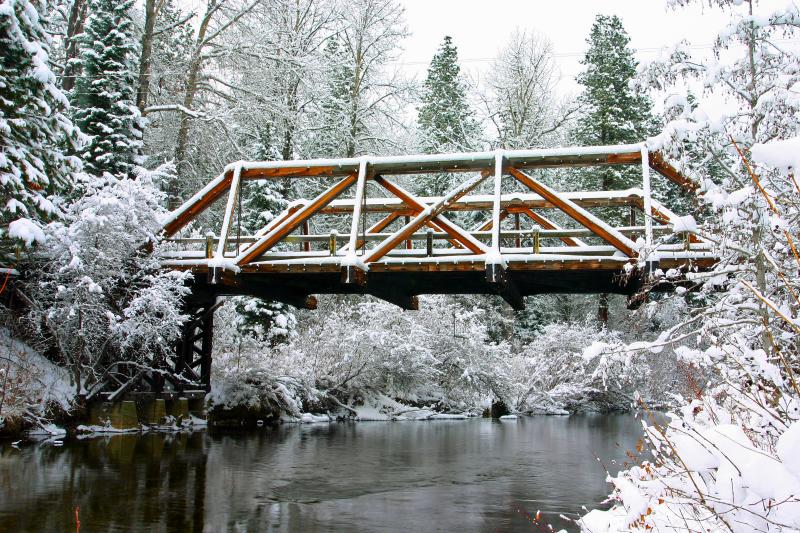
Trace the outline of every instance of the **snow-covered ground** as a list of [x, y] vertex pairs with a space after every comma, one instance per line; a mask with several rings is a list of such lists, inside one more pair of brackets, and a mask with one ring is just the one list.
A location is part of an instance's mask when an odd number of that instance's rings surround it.
[[71, 408], [75, 390], [71, 385], [67, 370], [51, 362], [25, 343], [12, 337], [7, 328], [0, 328], [0, 395], [3, 399], [0, 405], [0, 430], [6, 422], [24, 420], [34, 423], [33, 429], [38, 432], [53, 435], [61, 434], [64, 430], [48, 422], [47, 417], [51, 408], [67, 411]]

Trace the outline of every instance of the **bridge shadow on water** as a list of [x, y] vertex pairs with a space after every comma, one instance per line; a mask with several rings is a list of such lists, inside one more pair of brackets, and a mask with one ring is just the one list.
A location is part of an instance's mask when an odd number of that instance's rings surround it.
[[544, 521], [572, 531], [576, 528], [558, 515], [576, 517], [583, 507], [598, 508], [608, 491], [603, 470], [596, 457], [614, 473], [641, 435], [640, 421], [629, 415], [521, 418], [517, 423], [485, 420], [382, 423], [347, 423], [284, 427], [244, 433], [201, 433], [127, 435], [66, 441], [63, 446], [41, 445], [13, 449], [8, 442], [0, 442], [0, 531], [76, 531], [76, 507], [83, 532], [108, 531], [208, 532], [225, 531], [540, 531], [530, 520], [541, 509]]

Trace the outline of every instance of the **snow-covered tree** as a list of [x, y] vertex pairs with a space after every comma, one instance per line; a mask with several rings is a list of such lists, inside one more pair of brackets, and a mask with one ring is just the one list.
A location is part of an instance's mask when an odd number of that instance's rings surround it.
[[421, 137], [420, 144], [424, 152], [429, 153], [460, 151], [469, 151], [475, 149], [478, 127], [472, 110], [467, 99], [466, 85], [461, 76], [457, 48], [453, 43], [451, 37], [446, 36], [433, 58], [429, 67], [422, 89], [422, 103], [418, 111], [418, 123]]
[[89, 0], [89, 14], [84, 32], [80, 37], [81, 52], [79, 57], [81, 72], [72, 94], [73, 113], [75, 121], [90, 140], [81, 152], [86, 172], [99, 177], [106, 172], [116, 177], [132, 177], [135, 166], [142, 162], [139, 154], [142, 144], [142, 130], [141, 117], [135, 103], [136, 57], [137, 47], [134, 38], [134, 25], [131, 16], [133, 0]]
[[351, 79], [348, 84], [350, 90], [346, 102], [346, 145], [345, 156], [350, 157], [369, 151], [378, 151], [387, 146], [392, 146], [393, 141], [385, 132], [398, 126], [397, 116], [400, 104], [404, 102], [408, 87], [398, 75], [387, 72], [387, 63], [395, 58], [399, 50], [400, 40], [408, 34], [403, 21], [404, 8], [394, 0], [353, 0], [344, 10], [339, 35]]
[[[587, 41], [588, 49], [582, 63], [586, 69], [576, 78], [584, 88], [579, 100], [585, 111], [576, 128], [576, 141], [583, 145], [610, 145], [642, 142], [654, 132], [654, 119], [651, 111], [652, 103], [646, 91], [639, 90], [633, 84], [636, 75], [637, 63], [629, 45], [630, 39], [618, 16], [597, 15]], [[602, 169], [594, 169], [584, 180], [591, 189], [607, 190], [627, 188], [635, 184], [640, 185], [641, 174], [636, 168], [609, 167]]]
[[[318, 109], [313, 117], [318, 123], [318, 130], [313, 134], [309, 149], [309, 153], [314, 157], [345, 157], [348, 147], [349, 131], [346, 127], [349, 107], [347, 103], [351, 100], [353, 75], [352, 69], [338, 37], [334, 35], [329, 38], [324, 49], [323, 56], [324, 90], [319, 99]], [[356, 129], [358, 135], [363, 135], [363, 125], [359, 124]]]
[[[578, 81], [584, 88], [580, 98], [584, 113], [575, 129], [576, 141], [583, 145], [610, 145], [642, 142], [653, 132], [654, 120], [651, 110], [652, 104], [646, 91], [638, 90], [633, 84], [636, 74], [637, 64], [629, 47], [630, 39], [618, 16], [597, 15], [587, 41], [588, 49], [582, 63], [586, 69], [577, 77]], [[610, 166], [602, 168], [594, 168], [582, 174], [580, 179], [582, 187], [588, 190], [612, 190], [641, 186], [641, 170], [631, 166]], [[598, 318], [602, 324], [608, 323], [608, 295], [602, 294], [599, 301]]]
[[489, 120], [496, 131], [498, 145], [504, 148], [519, 149], [548, 146], [559, 144], [559, 136], [574, 115], [575, 107], [566, 99], [556, 97], [555, 89], [559, 77], [551, 42], [542, 34], [516, 30], [491, 66], [487, 81], [488, 91], [483, 97]]
[[7, 0], [0, 5], [0, 264], [13, 265], [16, 245], [31, 245], [42, 240], [41, 223], [59, 215], [58, 195], [70, 191], [81, 163], [75, 158], [64, 154], [68, 151], [77, 149], [81, 140], [80, 134], [68, 117], [68, 101], [56, 84], [56, 78], [50, 67], [49, 55], [50, 39], [43, 25], [42, 17], [47, 7], [38, 1], [22, 0]]
[[[419, 145], [424, 153], [442, 153], [475, 150], [480, 129], [467, 99], [466, 85], [461, 76], [457, 49], [450, 36], [446, 36], [431, 62], [422, 90], [422, 104], [418, 110], [418, 129], [420, 137]], [[419, 181], [420, 193], [431, 195], [444, 195], [450, 188], [452, 176], [444, 175], [423, 176]]]
[[[118, 362], [125, 361], [142, 370], [153, 358], [170, 353], [185, 317], [182, 313], [182, 299], [188, 293], [187, 273], [160, 270], [158, 235], [164, 218], [163, 196], [153, 182], [154, 178], [168, 177], [172, 172], [168, 167], [152, 173], [140, 172], [134, 180], [109, 176], [89, 178], [85, 186], [85, 194], [66, 207], [64, 220], [50, 223], [44, 230], [47, 239], [27, 266], [31, 276], [24, 289], [30, 300], [29, 319], [43, 348], [54, 352], [70, 371], [71, 384], [77, 394], [87, 390]], [[144, 247], [148, 244], [154, 248], [153, 254]]]
[[[796, 244], [799, 192], [793, 173], [798, 164], [800, 103], [795, 96], [800, 62], [797, 51], [786, 46], [800, 31], [800, 12], [794, 4], [774, 11], [758, 8], [755, 2], [718, 0], [709, 4], [728, 13], [730, 21], [716, 32], [712, 53], [695, 52], [685, 43], [679, 43], [668, 58], [647, 66], [648, 81], [668, 95], [664, 107], [673, 112], [663, 134], [650, 142], [653, 147], [667, 150], [700, 184], [700, 196], [711, 212], [700, 231], [718, 245], [714, 248], [721, 260], [710, 273], [689, 273], [689, 278], [701, 285], [703, 296], [681, 321], [664, 331], [657, 342], [634, 348], [656, 352], [666, 346], [674, 349], [694, 390], [667, 424], [654, 424], [648, 431], [656, 457], [642, 457], [643, 463], [613, 479], [618, 505], [606, 514], [597, 511], [584, 519], [586, 531], [612, 531], [622, 527], [637, 530], [779, 532], [800, 529], [798, 502], [800, 472], [794, 452], [800, 441], [800, 394], [798, 387], [798, 257]], [[685, 87], [696, 79], [705, 90], [692, 105]], [[679, 0], [673, 6], [701, 3]]]

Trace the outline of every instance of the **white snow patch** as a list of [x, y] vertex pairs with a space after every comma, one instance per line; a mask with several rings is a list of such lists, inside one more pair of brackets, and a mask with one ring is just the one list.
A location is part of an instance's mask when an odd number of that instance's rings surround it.
[[752, 158], [757, 162], [780, 169], [787, 172], [800, 167], [800, 137], [788, 138], [790, 139], [771, 141], [767, 143], [757, 143], [752, 146], [751, 151]]
[[34, 222], [27, 218], [20, 218], [10, 223], [8, 227], [8, 234], [10, 238], [22, 240], [29, 247], [36, 243], [43, 243], [45, 240], [45, 235], [42, 229]]

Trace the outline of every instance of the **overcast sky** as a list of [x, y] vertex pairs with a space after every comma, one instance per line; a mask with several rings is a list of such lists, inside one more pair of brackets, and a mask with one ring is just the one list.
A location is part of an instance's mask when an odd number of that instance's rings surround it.
[[[401, 58], [403, 70], [424, 77], [429, 62], [445, 35], [450, 35], [458, 48], [462, 66], [468, 70], [484, 70], [507, 40], [509, 32], [515, 28], [535, 30], [546, 35], [552, 42], [564, 80], [564, 88], [574, 88], [573, 78], [581, 69], [579, 62], [586, 48], [586, 40], [595, 16], [600, 13], [620, 16], [641, 61], [655, 57], [659, 49], [685, 38], [698, 47], [708, 47], [714, 39], [714, 31], [723, 26], [728, 17], [721, 10], [708, 8], [701, 5], [676, 10], [666, 9], [664, 0], [399, 0], [405, 6], [407, 26], [411, 34], [404, 44], [405, 50]], [[761, 0], [759, 10], [786, 5], [791, 0]]]

